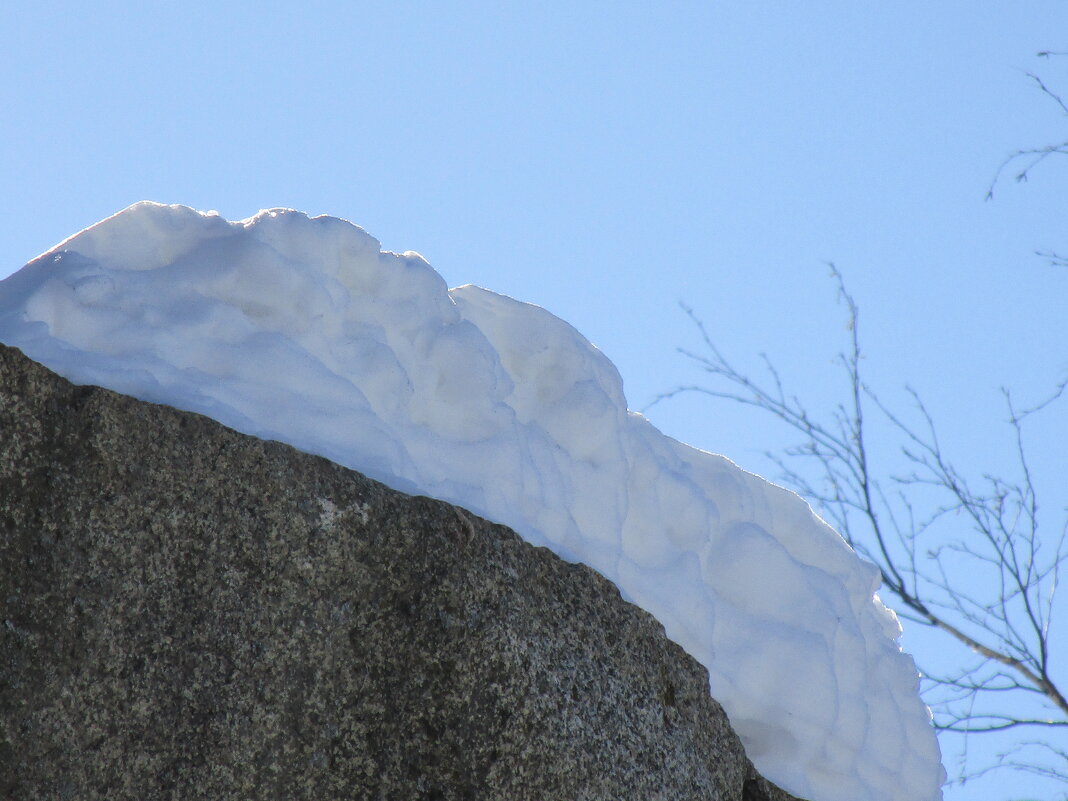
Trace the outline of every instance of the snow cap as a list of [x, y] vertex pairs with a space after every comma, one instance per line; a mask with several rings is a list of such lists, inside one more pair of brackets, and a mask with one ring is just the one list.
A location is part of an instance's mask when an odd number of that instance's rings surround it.
[[419, 254], [382, 252], [377, 240], [348, 221], [274, 208], [237, 223], [185, 207], [141, 202], [75, 235], [0, 284], [0, 339], [78, 384], [97, 384], [135, 397], [205, 414], [244, 433], [282, 441], [341, 463], [401, 490], [429, 494], [510, 526], [528, 541], [595, 568], [663, 624], [667, 634], [707, 667], [712, 695], [723, 705], [760, 773], [795, 795], [819, 801], [936, 801], [944, 775], [928, 709], [919, 700], [917, 667], [896, 642], [901, 627], [875, 593], [880, 576], [795, 494], [746, 472], [725, 458], [675, 442], [627, 407], [619, 374], [608, 358], [569, 325], [543, 309], [470, 285], [451, 290]]

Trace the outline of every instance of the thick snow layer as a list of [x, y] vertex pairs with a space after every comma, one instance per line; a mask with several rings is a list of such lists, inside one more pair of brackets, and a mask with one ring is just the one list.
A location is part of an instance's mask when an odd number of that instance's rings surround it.
[[760, 772], [796, 795], [819, 801], [928, 801], [939, 798], [944, 773], [913, 661], [898, 646], [899, 623], [875, 596], [879, 576], [797, 496], [741, 469], [728, 460], [669, 439], [626, 405], [620, 377], [611, 362], [571, 326], [542, 309], [471, 285], [453, 289], [416, 253], [383, 253], [373, 237], [349, 222], [274, 208], [238, 223], [183, 207], [140, 203], [76, 235], [0, 283], [0, 339], [77, 383], [98, 384], [136, 397], [206, 414], [236, 429], [322, 455], [396, 487], [449, 500], [512, 527], [529, 541], [591, 566], [618, 584], [624, 596], [659, 618], [670, 637], [708, 667], [712, 694], [723, 704]]

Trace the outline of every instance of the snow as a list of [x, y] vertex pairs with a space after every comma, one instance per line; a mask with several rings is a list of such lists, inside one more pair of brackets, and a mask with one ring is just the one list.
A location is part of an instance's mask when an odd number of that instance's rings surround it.
[[381, 252], [377, 240], [350, 222], [274, 208], [237, 223], [185, 207], [138, 203], [61, 243], [0, 284], [0, 339], [69, 379], [205, 414], [245, 433], [286, 442], [351, 467], [396, 488], [448, 500], [511, 527], [530, 542], [591, 566], [616, 583], [624, 597], [656, 616], [670, 637], [708, 668], [711, 692], [724, 707], [759, 771], [793, 794], [818, 801], [927, 801], [940, 798], [944, 774], [928, 711], [919, 699], [917, 669], [898, 644], [899, 622], [876, 596], [879, 577], [799, 497], [716, 456], [672, 440], [627, 406], [618, 372], [610, 361], [572, 327], [543, 309], [471, 285], [451, 289], [419, 254]]

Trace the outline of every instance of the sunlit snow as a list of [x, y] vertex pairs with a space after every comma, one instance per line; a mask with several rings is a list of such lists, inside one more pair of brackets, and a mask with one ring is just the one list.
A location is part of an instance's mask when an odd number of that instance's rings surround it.
[[0, 339], [78, 384], [91, 384], [205, 414], [248, 434], [280, 440], [346, 465], [397, 488], [454, 502], [513, 528], [527, 540], [593, 567], [619, 585], [624, 596], [656, 616], [671, 637], [709, 669], [711, 693], [723, 704], [759, 771], [788, 791], [815, 801], [932, 801], [941, 797], [942, 767], [928, 712], [919, 699], [916, 665], [897, 645], [898, 621], [875, 596], [879, 576], [797, 496], [739, 468], [727, 459], [692, 448], [663, 435], [639, 414], [628, 411], [619, 374], [609, 360], [572, 327], [543, 309], [471, 285], [453, 289], [417, 254], [382, 253], [376, 240], [348, 221], [274, 209], [237, 223], [179, 206], [140, 203], [76, 235], [0, 283]]

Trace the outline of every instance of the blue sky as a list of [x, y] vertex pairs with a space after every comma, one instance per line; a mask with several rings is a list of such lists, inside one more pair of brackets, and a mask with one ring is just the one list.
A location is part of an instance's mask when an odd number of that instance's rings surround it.
[[[1025, 77], [1032, 70], [1068, 92], [1068, 60], [1037, 59], [1036, 51], [1067, 49], [1068, 7], [1059, 2], [1009, 3], [940, 2], [508, 3], [41, 2], [4, 5], [0, 22], [0, 277], [67, 236], [140, 199], [182, 203], [237, 219], [276, 205], [345, 217], [365, 227], [389, 249], [420, 251], [452, 285], [474, 283], [544, 306], [576, 326], [618, 364], [632, 407], [644, 408], [658, 393], [700, 377], [674, 348], [699, 344], [677, 302], [693, 305], [725, 352], [748, 365], [765, 351], [813, 407], [835, 400], [832, 358], [847, 336], [825, 263], [835, 261], [860, 304], [868, 375], [888, 401], [904, 405], [903, 384], [915, 386], [941, 423], [945, 445], [978, 473], [996, 468], [1011, 454], [998, 387], [1012, 386], [1024, 402], [1037, 399], [1068, 373], [1065, 314], [1068, 274], [1032, 255], [1035, 249], [1068, 249], [1063, 213], [1068, 159], [1051, 159], [1022, 186], [1005, 177], [990, 203], [983, 198], [1001, 160], [1014, 150], [1068, 139], [1064, 114]], [[762, 452], [793, 441], [762, 419], [693, 396], [657, 405], [647, 413], [665, 432], [774, 478]], [[1050, 509], [1063, 506], [1068, 428], [1063, 404], [1035, 430], [1034, 457]]]

